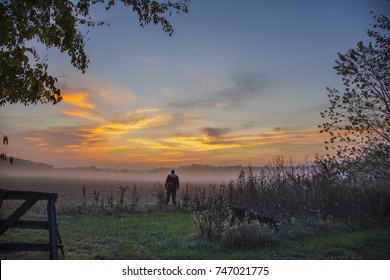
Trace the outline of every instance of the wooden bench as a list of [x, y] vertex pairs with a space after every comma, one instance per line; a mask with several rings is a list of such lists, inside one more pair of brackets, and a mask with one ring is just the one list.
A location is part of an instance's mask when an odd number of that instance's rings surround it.
[[[44, 229], [49, 231], [49, 242], [45, 243], [29, 242], [31, 243], [21, 242], [7, 242], [9, 243], [1, 242], [0, 245], [0, 251], [50, 251], [50, 259], [58, 259], [58, 250], [60, 249], [63, 256], [64, 256], [63, 245], [58, 231], [56, 213], [55, 204], [57, 200], [58, 196], [56, 193], [49, 193], [25, 191], [16, 191], [0, 189], [0, 210], [4, 200], [25, 200], [6, 220], [0, 220], [0, 236], [6, 232], [9, 228], [40, 229]], [[41, 200], [47, 200], [47, 209], [48, 221], [19, 220], [34, 204]]]

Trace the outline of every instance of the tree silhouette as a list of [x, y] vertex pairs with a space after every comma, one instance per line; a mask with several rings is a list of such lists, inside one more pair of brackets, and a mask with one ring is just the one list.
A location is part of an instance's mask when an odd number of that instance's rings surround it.
[[368, 31], [368, 36], [373, 40], [367, 44], [358, 41], [356, 48], [350, 50], [345, 54], [338, 53], [338, 59], [335, 67], [337, 74], [341, 76], [345, 87], [343, 92], [328, 88], [330, 104], [329, 109], [321, 113], [322, 117], [328, 120], [319, 126], [322, 128], [321, 132], [329, 132], [330, 140], [326, 142], [326, 148], [336, 151], [339, 158], [359, 157], [389, 149], [390, 143], [390, 77], [389, 73], [390, 67], [390, 23], [388, 17], [382, 16], [374, 16], [376, 24], [372, 25], [375, 30]]

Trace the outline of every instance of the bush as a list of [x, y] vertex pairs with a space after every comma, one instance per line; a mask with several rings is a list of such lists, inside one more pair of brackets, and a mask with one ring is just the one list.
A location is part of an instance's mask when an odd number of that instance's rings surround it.
[[275, 229], [273, 229], [270, 225], [261, 223], [257, 220], [251, 220], [247, 218], [242, 222], [240, 222], [237, 220], [231, 223], [231, 216], [228, 220], [223, 223], [222, 227], [222, 231], [220, 239], [220, 242], [226, 246], [231, 247], [249, 247], [251, 248], [260, 246], [271, 242], [276, 239]]

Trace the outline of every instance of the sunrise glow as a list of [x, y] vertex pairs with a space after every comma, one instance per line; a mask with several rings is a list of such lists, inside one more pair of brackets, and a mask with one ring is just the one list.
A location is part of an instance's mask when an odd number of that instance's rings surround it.
[[320, 113], [329, 106], [326, 87], [343, 87], [332, 66], [338, 53], [353, 47], [359, 41], [365, 39], [366, 29], [371, 19], [370, 10], [381, 9], [381, 2], [360, 0], [351, 5], [343, 1], [324, 1], [309, 5], [309, 1], [290, 4], [268, 1], [249, 1], [244, 5], [237, 5], [237, 1], [224, 1], [223, 5], [208, 1], [192, 1], [189, 15], [180, 15], [174, 18], [175, 33], [170, 37], [153, 26], [142, 29], [122, 9], [114, 9], [108, 14], [99, 10], [96, 15], [104, 15], [111, 26], [92, 29], [88, 36], [87, 49], [91, 64], [84, 75], [70, 64], [67, 56], [50, 49], [46, 50], [51, 72], [57, 76], [63, 100], [55, 106], [49, 105], [24, 106], [19, 104], [0, 107], [0, 130], [8, 135], [11, 143], [1, 151], [13, 156], [59, 166], [95, 166], [106, 168], [144, 169], [191, 164], [228, 165], [262, 165], [281, 155], [299, 161], [326, 153], [324, 142], [328, 135], [319, 133], [318, 125], [323, 122]]

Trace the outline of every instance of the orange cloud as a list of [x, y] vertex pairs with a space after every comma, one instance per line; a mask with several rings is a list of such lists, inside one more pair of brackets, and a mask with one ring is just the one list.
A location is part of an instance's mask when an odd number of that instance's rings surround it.
[[96, 107], [90, 102], [88, 102], [89, 94], [85, 92], [68, 92], [63, 95], [63, 101], [64, 105], [69, 105], [73, 106], [69, 108], [65, 108], [61, 110], [62, 113], [68, 116], [76, 117], [89, 120], [99, 120], [103, 119], [92, 110]]
[[100, 154], [102, 158], [107, 158], [113, 155], [109, 154], [120, 150], [122, 156], [126, 153], [133, 158], [136, 155], [147, 154], [151, 151], [154, 152], [157, 147], [152, 148], [149, 146], [141, 151], [138, 146], [133, 144], [128, 140], [129, 136], [127, 135], [134, 129], [143, 129], [158, 123], [164, 121], [166, 117], [165, 115], [159, 115], [145, 118], [130, 122], [119, 122], [119, 121], [103, 123], [96, 126], [86, 127], [82, 127], [76, 130], [74, 133], [73, 143], [69, 143], [56, 150], [63, 152], [70, 151], [78, 154], [81, 156], [93, 153], [97, 156]]
[[23, 140], [34, 143], [36, 147], [43, 148], [47, 147], [48, 145], [48, 144], [45, 140], [43, 135], [39, 136], [33, 137], [23, 137]]
[[77, 107], [81, 107], [83, 108], [92, 109], [96, 107], [92, 104], [87, 102], [88, 96], [88, 94], [84, 92], [67, 92], [63, 97], [63, 102], [72, 104], [73, 105]]
[[107, 123], [103, 124], [91, 129], [89, 133], [94, 133], [101, 134], [99, 133], [108, 134], [123, 134], [127, 133], [131, 130], [144, 128], [152, 124], [157, 123], [164, 121], [167, 117], [168, 116], [162, 115], [158, 115], [151, 117], [142, 119], [126, 123], [127, 122], [115, 122]]
[[[144, 149], [150, 151], [155, 151], [158, 153], [170, 154], [172, 156], [185, 153], [200, 152], [225, 151], [226, 154], [229, 149], [233, 153], [239, 148], [241, 152], [246, 149], [253, 151], [253, 147], [262, 150], [261, 146], [279, 146], [294, 145], [308, 143], [317, 143], [322, 141], [314, 131], [313, 129], [297, 129], [295, 130], [275, 130], [260, 134], [247, 134], [231, 133], [227, 132], [220, 135], [210, 135], [206, 133], [202, 135], [175, 135], [167, 137], [158, 137], [152, 138], [140, 137], [128, 139], [129, 145], [136, 144], [139, 149]], [[239, 152], [236, 156], [240, 157]]]
[[73, 108], [69, 109], [66, 109], [62, 110], [62, 113], [66, 114], [65, 115], [77, 117], [85, 119], [95, 119], [96, 116], [91, 112], [83, 110], [82, 110], [79, 108]]

